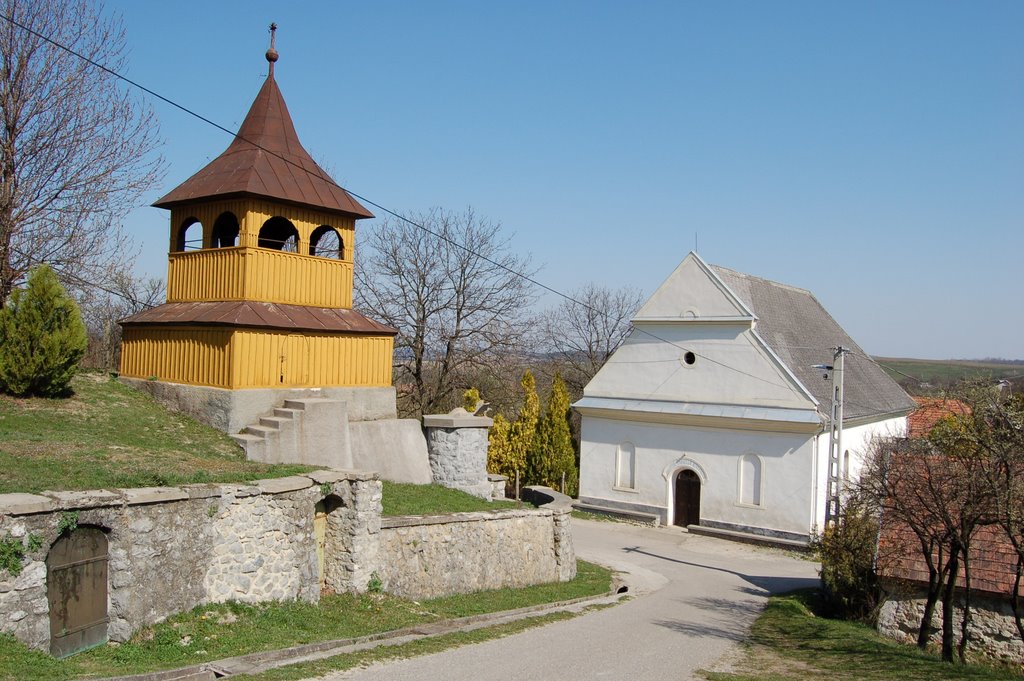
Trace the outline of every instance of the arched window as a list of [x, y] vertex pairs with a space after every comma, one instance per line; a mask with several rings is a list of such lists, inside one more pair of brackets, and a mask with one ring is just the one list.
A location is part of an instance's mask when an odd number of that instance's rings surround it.
[[177, 234], [175, 250], [179, 252], [189, 250], [197, 250], [202, 248], [203, 244], [203, 226], [196, 217], [188, 217], [182, 222]]
[[616, 460], [616, 487], [627, 489], [636, 489], [636, 459], [635, 446], [631, 443], [626, 442], [619, 445], [617, 449]]
[[333, 227], [326, 225], [322, 225], [313, 231], [310, 240], [310, 255], [320, 257], [336, 259], [340, 260], [344, 259], [344, 243], [339, 233]]
[[298, 251], [298, 232], [294, 225], [284, 217], [276, 216], [267, 220], [260, 229], [258, 240], [258, 247], [294, 253]]
[[740, 461], [740, 502], [747, 505], [762, 506], [762, 464], [760, 458], [754, 454], [745, 454]]
[[232, 247], [238, 245], [239, 227], [239, 223], [237, 218], [232, 212], [228, 211], [221, 214], [214, 223], [212, 239], [214, 248]]

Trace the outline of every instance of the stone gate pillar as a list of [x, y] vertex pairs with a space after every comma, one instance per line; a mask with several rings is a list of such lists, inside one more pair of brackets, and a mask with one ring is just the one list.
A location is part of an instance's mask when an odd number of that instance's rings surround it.
[[423, 421], [432, 476], [435, 483], [461, 490], [473, 495], [490, 500], [492, 496], [492, 485], [488, 479], [487, 468], [488, 432], [493, 423], [491, 418], [472, 414], [462, 408], [457, 408], [448, 414], [438, 415], [424, 415]]

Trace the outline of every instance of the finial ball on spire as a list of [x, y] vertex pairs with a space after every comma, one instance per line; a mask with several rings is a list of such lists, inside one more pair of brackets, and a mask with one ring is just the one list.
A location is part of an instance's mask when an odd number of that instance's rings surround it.
[[270, 46], [265, 55], [268, 62], [272, 64], [279, 59], [279, 54], [275, 48], [275, 36], [277, 28], [277, 23], [272, 22], [269, 28], [271, 36], [270, 41]]

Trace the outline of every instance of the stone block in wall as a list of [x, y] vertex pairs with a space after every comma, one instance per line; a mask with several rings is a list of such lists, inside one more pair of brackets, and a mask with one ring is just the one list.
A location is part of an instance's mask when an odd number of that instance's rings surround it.
[[545, 509], [521, 509], [424, 517], [412, 516], [383, 519], [380, 537], [379, 574], [387, 591], [404, 597], [423, 598], [507, 587], [518, 587], [564, 580], [575, 574], [575, 559], [567, 524], [556, 530], [556, 512]]
[[487, 471], [488, 431], [494, 420], [487, 417], [475, 416], [460, 408], [446, 415], [427, 415], [423, 417], [429, 460], [433, 481], [444, 486], [461, 490], [473, 495], [490, 500], [493, 496], [493, 484], [489, 481]]
[[[1017, 631], [1012, 611], [1008, 599], [972, 592], [968, 652], [1016, 664], [1024, 663], [1024, 646]], [[890, 583], [885, 586], [883, 603], [880, 609], [877, 627], [878, 631], [885, 636], [909, 645], [916, 645], [918, 628], [923, 616], [925, 600], [925, 590], [912, 585], [897, 585]], [[937, 607], [932, 620], [931, 641], [940, 646], [942, 624], [941, 607]], [[955, 606], [954, 628], [958, 638], [962, 621], [962, 601]]]
[[506, 489], [508, 482], [508, 477], [503, 475], [490, 473], [487, 478], [492, 488], [491, 493], [491, 500], [501, 500], [507, 498]]
[[19, 496], [0, 508], [0, 536], [15, 537], [39, 549], [28, 551], [19, 575], [0, 571], [0, 631], [9, 633], [31, 647], [48, 651], [50, 638], [46, 572], [47, 551], [60, 536], [60, 523], [67, 511], [76, 513], [79, 527], [101, 528], [107, 540], [108, 637], [121, 642], [139, 628], [201, 604], [231, 599], [251, 602], [271, 600], [317, 600], [321, 594], [313, 520], [317, 503], [330, 494], [342, 500], [334, 525], [337, 534], [326, 563], [341, 566], [347, 578], [335, 580], [341, 589], [364, 590], [377, 563], [381, 505], [381, 484], [372, 473], [324, 471], [315, 480], [304, 476], [264, 481], [251, 485], [190, 485], [186, 487], [66, 493], [45, 493], [29, 499]]

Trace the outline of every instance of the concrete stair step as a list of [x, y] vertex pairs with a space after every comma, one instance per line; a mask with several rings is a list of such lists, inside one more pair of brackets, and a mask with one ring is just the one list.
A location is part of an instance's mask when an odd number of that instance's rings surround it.
[[283, 406], [286, 408], [301, 411], [305, 411], [308, 406], [319, 404], [344, 402], [343, 401], [329, 398], [302, 398], [300, 399], [286, 399]]
[[266, 439], [263, 436], [250, 433], [243, 432], [241, 433], [228, 435], [230, 438], [244, 448], [246, 444], [257, 442], [262, 442]]
[[265, 438], [273, 434], [277, 433], [280, 429], [259, 425], [253, 424], [246, 427], [241, 433], [255, 435]]
[[293, 422], [293, 419], [273, 416], [259, 418], [259, 425], [278, 430], [285, 424], [289, 424]]
[[285, 419], [294, 419], [300, 416], [302, 410], [280, 407], [273, 409], [273, 416]]

